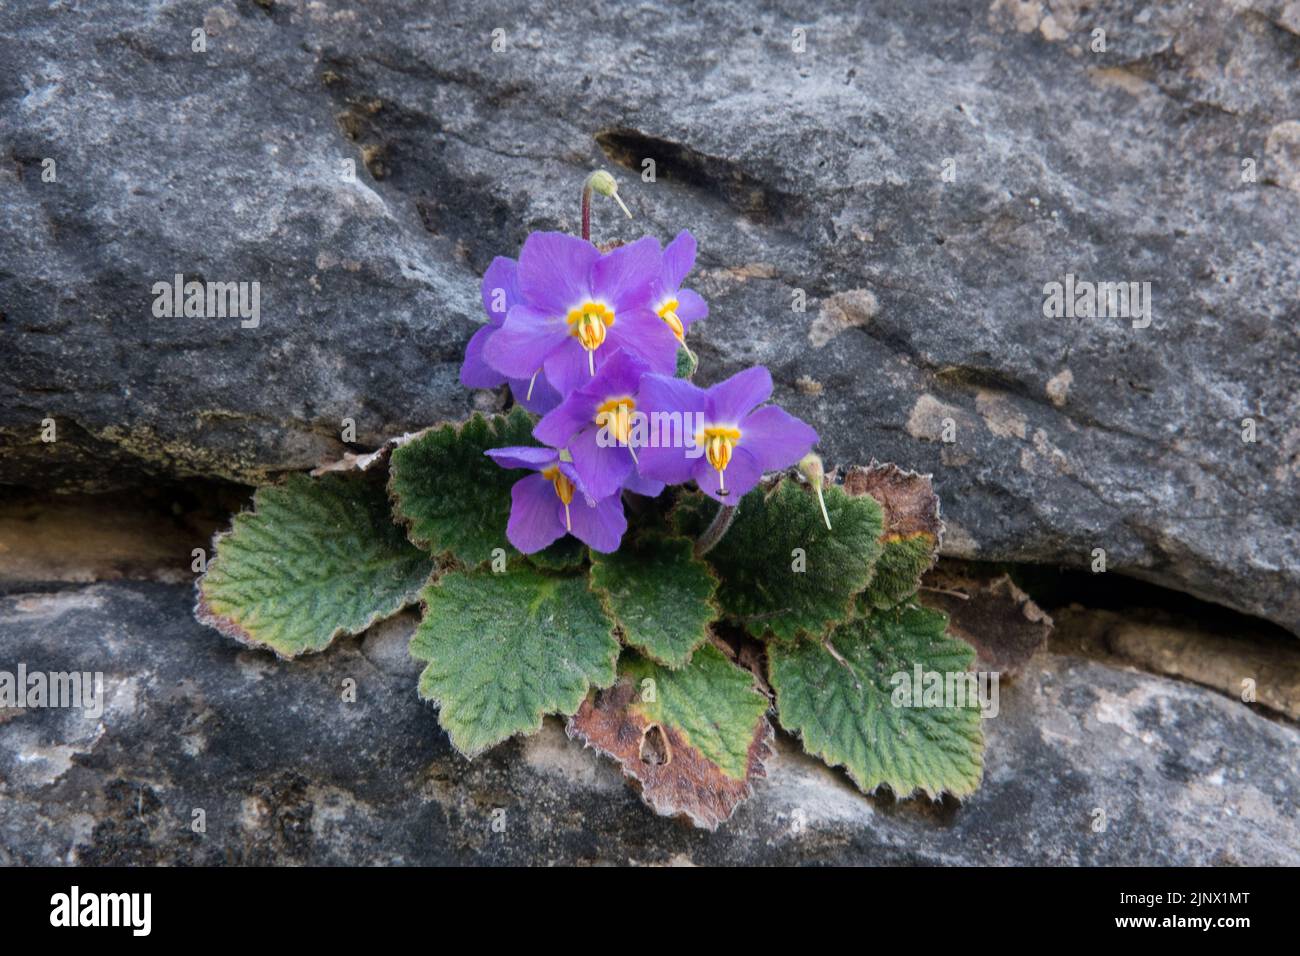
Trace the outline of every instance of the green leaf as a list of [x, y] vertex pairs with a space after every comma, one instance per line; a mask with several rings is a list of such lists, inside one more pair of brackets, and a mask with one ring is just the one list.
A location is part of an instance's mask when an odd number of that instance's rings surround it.
[[764, 765], [771, 753], [772, 729], [765, 716], [769, 703], [767, 696], [754, 689], [754, 676], [731, 663], [717, 648], [708, 643], [697, 650], [688, 665], [678, 670], [667, 669], [631, 651], [624, 656], [616, 686], [592, 695], [568, 723], [568, 733], [619, 762], [625, 774], [639, 782], [643, 798], [660, 815], [688, 815], [697, 826], [713, 829], [732, 815], [736, 806], [750, 794], [753, 780], [765, 774]]
[[[834, 485], [825, 491], [825, 503], [834, 530], [827, 530], [815, 494], [791, 479], [780, 479], [775, 486], [761, 485], [742, 498], [730, 529], [706, 557], [721, 578], [718, 597], [725, 614], [743, 625], [754, 637], [789, 641], [801, 637], [818, 638], [853, 614], [854, 597], [867, 586], [880, 551], [881, 509], [871, 496], [853, 497]], [[675, 515], [679, 530], [698, 536], [718, 508], [710, 498], [697, 494], [684, 497]]]
[[[934, 798], [946, 791], [960, 797], [973, 793], [982, 775], [983, 733], [973, 674], [967, 672], [975, 654], [969, 646], [947, 635], [944, 615], [909, 604], [853, 620], [834, 631], [829, 643], [843, 660], [838, 660], [827, 646], [816, 642], [769, 646], [769, 680], [776, 693], [778, 716], [783, 727], [801, 736], [805, 749], [831, 766], [843, 766], [858, 787], [869, 794], [883, 783], [901, 798], [919, 789]], [[930, 699], [921, 693], [919, 703], [933, 706], [902, 706], [904, 688], [910, 692], [918, 665], [922, 673], [921, 690], [932, 689], [933, 673], [946, 685], [950, 678], [961, 696]]]
[[884, 517], [884, 527], [881, 537], [882, 551], [870, 584], [862, 596], [864, 607], [886, 608], [894, 606], [917, 592], [922, 577], [937, 561], [943, 527], [939, 514], [939, 502], [933, 491], [929, 476], [903, 470], [892, 464], [873, 463], [870, 467], [852, 466], [845, 474], [843, 487], [848, 494], [855, 496], [870, 495], [881, 505]]
[[409, 645], [412, 656], [428, 663], [419, 679], [419, 695], [440, 704], [439, 722], [460, 752], [471, 757], [516, 734], [537, 732], [546, 713], [574, 714], [592, 687], [606, 687], [614, 681], [619, 645], [598, 598], [588, 588], [585, 577], [548, 575], [520, 561], [501, 574], [484, 571], [447, 573], [421, 593], [426, 612]]
[[565, 535], [542, 550], [526, 556], [529, 561], [540, 568], [559, 571], [575, 569], [586, 560], [588, 554], [587, 547], [583, 542], [571, 535]]
[[872, 582], [861, 597], [865, 607], [881, 609], [891, 607], [916, 594], [923, 574], [933, 564], [937, 550], [937, 542], [933, 537], [920, 533], [914, 535], [881, 537], [882, 550]]
[[317, 480], [296, 474], [280, 485], [260, 488], [254, 496], [254, 510], [236, 515], [230, 532], [217, 536], [214, 555], [198, 585], [197, 619], [242, 642], [269, 647], [283, 658], [326, 648], [337, 635], [358, 633], [413, 601], [434, 568], [430, 558], [407, 541], [400, 527], [394, 525], [382, 482], [363, 472], [329, 474]]
[[713, 597], [718, 582], [706, 563], [693, 557], [693, 541], [650, 534], [625, 542], [617, 552], [594, 555], [591, 576], [593, 589], [602, 595], [627, 644], [640, 650], [654, 660], [674, 669], [686, 664], [695, 649], [709, 639], [708, 625], [719, 615]]
[[436, 555], [450, 554], [467, 566], [475, 566], [491, 559], [493, 550], [501, 547], [509, 555], [515, 554], [504, 535], [510, 512], [512, 486], [527, 473], [523, 470], [503, 468], [483, 453], [490, 448], [538, 444], [532, 437], [532, 420], [525, 410], [517, 407], [507, 416], [484, 417], [477, 413], [461, 426], [447, 425], [431, 429], [393, 450], [389, 486], [395, 513], [406, 525], [410, 541]]
[[698, 362], [692, 355], [690, 351], [683, 347], [679, 347], [676, 354], [676, 360], [674, 376], [680, 379], [690, 379], [693, 375], [697, 367]]

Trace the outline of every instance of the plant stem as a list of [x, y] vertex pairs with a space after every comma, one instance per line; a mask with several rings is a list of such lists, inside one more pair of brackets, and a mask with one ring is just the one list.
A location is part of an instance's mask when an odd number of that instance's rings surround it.
[[728, 530], [734, 518], [737, 506], [721, 504], [712, 522], [701, 535], [697, 541], [694, 552], [696, 557], [702, 557], [715, 547]]
[[599, 169], [592, 172], [585, 181], [582, 194], [581, 217], [582, 238], [590, 243], [591, 221], [591, 201], [594, 192], [613, 199], [630, 220], [633, 215], [618, 194], [616, 180], [605, 170]]

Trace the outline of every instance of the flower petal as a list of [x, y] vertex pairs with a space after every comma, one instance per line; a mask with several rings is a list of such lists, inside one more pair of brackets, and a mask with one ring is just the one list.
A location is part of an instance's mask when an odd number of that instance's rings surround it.
[[589, 360], [587, 352], [573, 336], [567, 336], [567, 341], [561, 343], [548, 354], [544, 364], [547, 379], [562, 396], [567, 396], [576, 389], [588, 383], [592, 377], [592, 368], [599, 368], [611, 350], [604, 347], [597, 349]]
[[660, 274], [661, 257], [658, 239], [649, 235], [637, 241], [618, 248], [600, 257], [592, 269], [592, 291], [595, 297], [614, 307], [616, 324], [622, 319], [621, 311], [648, 305], [653, 280]]
[[699, 457], [689, 457], [685, 448], [676, 446], [650, 447], [638, 447], [637, 451], [639, 472], [642, 478], [663, 482], [667, 484], [681, 484], [691, 479]]
[[682, 483], [690, 479], [696, 464], [704, 453], [696, 444], [695, 430], [702, 422], [703, 411], [707, 406], [707, 393], [687, 381], [660, 375], [646, 375], [642, 380], [638, 398], [638, 412], [645, 417], [640, 421], [643, 434], [637, 444], [638, 467], [642, 477], [673, 484]]
[[644, 411], [665, 411], [696, 412], [702, 414], [708, 409], [708, 394], [701, 388], [682, 378], [674, 378], [670, 375], [646, 375], [641, 378], [641, 388], [637, 400], [637, 407]]
[[579, 430], [594, 423], [595, 401], [579, 389], [574, 391], [556, 407], [545, 415], [534, 427], [533, 436], [543, 443], [557, 448], [564, 447]]
[[678, 289], [693, 267], [697, 250], [696, 240], [688, 230], [683, 230], [668, 244], [663, 253], [663, 273], [666, 283], [673, 289]]
[[755, 407], [765, 401], [771, 394], [773, 386], [770, 374], [765, 367], [755, 365], [708, 389], [709, 399], [708, 413], [710, 424], [738, 424]]
[[606, 553], [616, 551], [627, 527], [621, 496], [614, 494], [592, 506], [580, 503], [575, 499], [570, 508], [572, 533], [594, 550]]
[[559, 465], [560, 471], [574, 483], [576, 489], [586, 500], [588, 504], [594, 505], [595, 499], [586, 488], [581, 476], [572, 462], [566, 462], [562, 461]]
[[657, 497], [665, 488], [665, 482], [645, 477], [634, 470], [627, 480], [624, 486], [625, 490], [647, 497]]
[[619, 314], [614, 325], [609, 328], [605, 345], [600, 349], [620, 349], [633, 354], [649, 366], [649, 370], [660, 374], [671, 375], [676, 367], [676, 356], [678, 345], [675, 337], [664, 321], [647, 309], [636, 309]]
[[702, 389], [688, 381], [664, 374], [647, 374], [641, 380], [638, 398], [638, 410], [653, 412], [674, 412], [702, 414], [708, 410], [708, 394]]
[[558, 462], [558, 453], [555, 449], [530, 446], [513, 446], [504, 448], [488, 449], [484, 453], [504, 468], [529, 468], [539, 471]]
[[556, 505], [560, 504], [551, 482], [540, 475], [530, 475], [515, 483], [512, 489], [512, 507], [507, 529], [507, 537], [510, 543], [522, 553], [529, 554], [543, 549], [565, 533], [565, 526], [557, 514]]
[[736, 449], [743, 449], [753, 456], [765, 472], [780, 470], [797, 463], [818, 441], [817, 432], [803, 421], [792, 416], [777, 406], [767, 406], [756, 411], [740, 422], [741, 437]]
[[601, 446], [598, 441], [600, 430], [593, 425], [578, 433], [567, 446], [587, 492], [595, 499], [600, 500], [618, 492], [634, 469], [631, 453], [627, 448], [615, 445]]
[[490, 323], [497, 328], [503, 323], [510, 308], [522, 300], [518, 282], [516, 261], [506, 257], [495, 257], [483, 277], [481, 287], [482, 302]]
[[535, 379], [510, 379], [510, 386], [515, 402], [534, 414], [544, 415], [556, 407], [561, 402], [561, 396], [549, 383], [543, 373], [537, 375]]
[[[763, 469], [757, 460], [738, 445], [733, 451], [724, 477], [702, 457], [695, 465], [693, 476], [701, 491], [723, 504], [736, 505], [747, 492], [752, 490], [762, 477]], [[720, 488], [727, 493], [720, 494]]]
[[532, 374], [544, 365], [547, 356], [569, 338], [566, 323], [528, 305], [518, 304], [510, 309], [504, 324], [487, 341], [482, 354], [488, 364], [510, 378], [531, 378]]
[[560, 448], [580, 429], [593, 423], [599, 406], [610, 399], [635, 396], [641, 377], [650, 369], [640, 358], [623, 350], [615, 350], [592, 377], [588, 371], [588, 379], [572, 391], [559, 407], [540, 421], [534, 430], [534, 436], [544, 443]]
[[619, 349], [615, 349], [590, 382], [582, 387], [582, 391], [596, 400], [597, 405], [614, 398], [635, 395], [643, 375], [650, 371], [649, 367], [635, 352]]
[[487, 341], [499, 329], [489, 324], [478, 329], [471, 338], [466, 348], [465, 356], [460, 373], [460, 383], [467, 388], [494, 388], [504, 383], [507, 378], [486, 363], [483, 358], [483, 350]]
[[677, 294], [678, 304], [676, 314], [684, 327], [688, 327], [693, 323], [707, 317], [708, 313], [708, 306], [704, 299], [695, 291], [688, 289], [680, 289]]
[[590, 271], [600, 257], [599, 250], [589, 242], [562, 232], [534, 232], [526, 240], [520, 254], [518, 269], [519, 288], [523, 298], [536, 307], [562, 319], [570, 309], [592, 297]]

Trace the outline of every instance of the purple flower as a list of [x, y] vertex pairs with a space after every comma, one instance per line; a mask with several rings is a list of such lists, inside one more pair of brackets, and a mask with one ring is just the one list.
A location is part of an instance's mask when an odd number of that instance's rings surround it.
[[[521, 553], [530, 554], [540, 550], [569, 532], [596, 551], [609, 552], [616, 550], [627, 527], [621, 499], [617, 494], [598, 501], [589, 496], [572, 462], [563, 459], [561, 452], [551, 448], [525, 447], [490, 449], [485, 453], [505, 468], [528, 468], [539, 473], [521, 479], [512, 487], [512, 507], [507, 529], [507, 538]], [[575, 492], [582, 495], [575, 501]]]
[[616, 493], [633, 480], [636, 492], [655, 496], [663, 490], [662, 482], [642, 479], [636, 475], [636, 452], [630, 441], [639, 383], [649, 367], [635, 355], [623, 349], [613, 353], [593, 377], [569, 394], [560, 405], [543, 417], [533, 430], [534, 437], [545, 444], [567, 449], [586, 488], [593, 498], [600, 499]]
[[549, 382], [562, 396], [588, 381], [610, 355], [621, 348], [634, 352], [654, 371], [671, 374], [675, 367], [677, 343], [669, 328], [649, 307], [651, 286], [662, 269], [658, 241], [650, 236], [602, 255], [591, 243], [563, 233], [535, 232], [526, 239], [518, 264], [518, 280], [522, 301], [510, 306], [503, 326], [485, 342], [481, 356], [489, 366], [510, 378], [529, 378], [542, 367]]
[[682, 230], [663, 251], [661, 273], [652, 281], [651, 288], [650, 305], [657, 315], [666, 323], [680, 344], [684, 345], [686, 331], [693, 322], [708, 317], [708, 307], [702, 297], [692, 290], [681, 288], [682, 282], [693, 267], [697, 248], [695, 238], [686, 230]]
[[757, 484], [763, 473], [794, 465], [819, 439], [814, 429], [774, 405], [753, 410], [770, 397], [773, 382], [766, 368], [754, 366], [706, 390], [680, 379], [651, 373], [641, 380], [638, 409], [651, 419], [651, 442], [638, 446], [640, 474], [675, 485], [693, 478], [703, 492], [725, 504], [734, 504]]
[[502, 326], [511, 307], [522, 301], [515, 261], [506, 257], [496, 257], [483, 276], [481, 290], [483, 305], [489, 321], [470, 338], [460, 374], [460, 383], [469, 388], [495, 388], [509, 381], [515, 401], [534, 413], [543, 414], [559, 404], [560, 396], [540, 372], [525, 378], [509, 379], [484, 361], [483, 352], [487, 342]]

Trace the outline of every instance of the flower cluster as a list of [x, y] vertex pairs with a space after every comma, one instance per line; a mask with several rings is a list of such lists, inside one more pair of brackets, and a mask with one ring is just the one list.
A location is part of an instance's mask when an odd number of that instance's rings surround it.
[[819, 439], [814, 429], [775, 406], [763, 406], [773, 390], [768, 370], [755, 366], [705, 390], [674, 375], [689, 327], [709, 313], [703, 297], [682, 285], [694, 264], [697, 242], [684, 230], [665, 249], [650, 236], [603, 253], [588, 240], [553, 231], [530, 234], [517, 260], [495, 258], [483, 277], [482, 298], [489, 322], [469, 341], [460, 377], [466, 387], [493, 388], [508, 383], [515, 401], [541, 417], [532, 434], [544, 447], [495, 448], [487, 453], [502, 466], [534, 471], [514, 485], [507, 537], [522, 553], [535, 553], [569, 532], [598, 552], [615, 551], [627, 527], [622, 493], [656, 496], [668, 485], [694, 481], [704, 493], [724, 504], [735, 504], [764, 474], [797, 463]]

